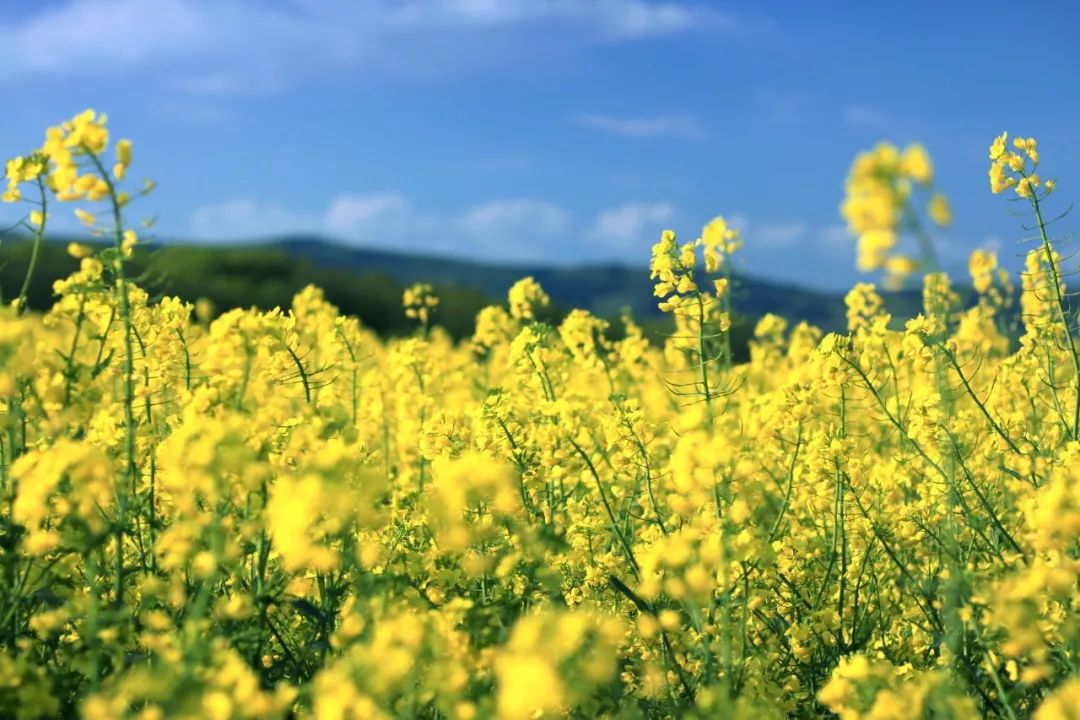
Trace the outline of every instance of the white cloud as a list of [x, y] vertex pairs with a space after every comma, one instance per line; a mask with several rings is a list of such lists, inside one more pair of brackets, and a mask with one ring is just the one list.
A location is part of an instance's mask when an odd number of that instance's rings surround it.
[[843, 110], [843, 121], [850, 126], [878, 130], [884, 130], [890, 123], [890, 117], [885, 112], [869, 106], [856, 104], [846, 106]]
[[543, 25], [570, 32], [579, 41], [631, 41], [642, 37], [674, 34], [700, 28], [728, 29], [735, 24], [730, 18], [700, 4], [669, 0], [304, 0], [273, 4], [256, 0], [67, 0], [31, 11], [6, 13], [0, 24], [0, 47], [5, 47], [7, 61], [0, 68], [0, 81], [31, 80], [35, 77], [124, 77], [142, 72], [163, 71], [166, 83], [192, 93], [227, 94], [270, 91], [323, 70], [422, 58], [403, 42], [410, 36], [444, 37], [459, 44], [462, 31], [507, 32]]
[[805, 237], [807, 228], [805, 223], [798, 221], [787, 221], [789, 222], [771, 223], [765, 224], [753, 231], [753, 241], [762, 245], [770, 247], [789, 247], [796, 244]]
[[556, 204], [532, 198], [494, 200], [471, 207], [452, 217], [442, 217], [413, 208], [404, 196], [394, 190], [367, 194], [344, 194], [333, 197], [320, 215], [298, 213], [277, 205], [246, 198], [232, 199], [204, 206], [194, 212], [189, 226], [195, 240], [218, 241], [260, 240], [271, 236], [297, 232], [309, 232], [360, 245], [382, 243], [426, 251], [455, 252], [468, 245], [492, 259], [536, 259], [548, 256], [551, 245], [572, 236], [573, 224], [571, 216]]
[[852, 247], [854, 243], [854, 239], [845, 225], [835, 224], [822, 229], [817, 234], [818, 240], [824, 245], [830, 248], [839, 248], [848, 249]]
[[585, 113], [574, 116], [573, 121], [579, 125], [615, 134], [631, 137], [644, 137], [671, 136], [689, 139], [702, 139], [707, 135], [695, 118], [683, 115], [664, 115], [653, 117], [621, 117], [592, 113]]
[[550, 202], [529, 198], [517, 198], [492, 201], [467, 209], [460, 218], [458, 225], [466, 234], [483, 243], [494, 247], [509, 246], [528, 247], [530, 243], [559, 236], [568, 232], [570, 227], [570, 217], [562, 208]]
[[631, 202], [601, 211], [587, 236], [592, 242], [618, 248], [629, 249], [641, 244], [655, 242], [661, 231], [674, 219], [675, 207], [669, 202]]
[[320, 224], [318, 219], [292, 212], [274, 204], [260, 202], [249, 198], [237, 198], [203, 206], [197, 209], [192, 216], [191, 229], [195, 239], [208, 241], [262, 239], [268, 236], [297, 231], [318, 231]]
[[118, 66], [129, 66], [144, 62], [153, 56], [168, 57], [183, 49], [200, 33], [206, 31], [206, 19], [192, 4], [179, 0], [81, 0], [47, 8], [20, 23], [5, 23], [0, 28], [0, 39], [4, 47], [21, 58], [16, 62], [5, 64], [7, 73], [39, 71], [44, 74], [67, 74], [89, 66], [106, 72]]
[[374, 241], [376, 233], [402, 236], [421, 228], [424, 218], [410, 214], [407, 201], [400, 193], [387, 191], [368, 194], [342, 194], [331, 199], [325, 211], [318, 215], [298, 213], [278, 205], [247, 198], [236, 198], [202, 206], [193, 213], [190, 228], [195, 239], [216, 241], [227, 240], [264, 239], [269, 236], [293, 232], [325, 233], [352, 242]]
[[849, 263], [853, 262], [856, 245], [856, 239], [849, 231], [845, 225], [837, 223], [818, 229], [815, 234], [816, 245], [830, 256], [844, 262]]
[[373, 232], [380, 229], [399, 229], [406, 220], [408, 204], [404, 197], [396, 192], [382, 192], [365, 195], [341, 195], [332, 199], [323, 219], [323, 225], [328, 232], [340, 235], [353, 237]]
[[751, 248], [762, 248], [773, 250], [792, 247], [799, 243], [807, 234], [807, 224], [798, 220], [759, 223], [753, 222], [743, 213], [736, 213], [725, 216], [728, 226], [739, 231]]
[[673, 2], [656, 3], [639, 0], [599, 0], [590, 6], [589, 2], [580, 4], [595, 15], [595, 21], [599, 29], [612, 39], [630, 39], [639, 37], [667, 35], [705, 26], [729, 28], [735, 23], [730, 16], [722, 15], [715, 11], [706, 10], [700, 5], [695, 6]]
[[413, 0], [396, 7], [387, 14], [387, 25], [394, 28], [414, 30], [444, 27], [497, 27], [540, 23], [574, 25], [591, 29], [606, 39], [624, 40], [677, 33], [697, 27], [728, 27], [734, 23], [731, 18], [698, 4], [694, 5], [682, 2], [657, 2], [653, 0], [594, 0], [578, 1], [556, 0]]
[[277, 87], [278, 78], [288, 78], [299, 58], [320, 64], [343, 43], [342, 31], [328, 32], [310, 17], [279, 11], [265, 4], [228, 0], [71, 0], [40, 11], [21, 21], [0, 24], [0, 44], [19, 58], [0, 67], [0, 79], [13, 80], [29, 76], [122, 77], [142, 70], [165, 69], [170, 83], [187, 91], [216, 93], [260, 91]]
[[729, 227], [739, 231], [741, 234], [745, 235], [750, 227], [750, 223], [748, 217], [742, 213], [736, 213], [724, 216]]

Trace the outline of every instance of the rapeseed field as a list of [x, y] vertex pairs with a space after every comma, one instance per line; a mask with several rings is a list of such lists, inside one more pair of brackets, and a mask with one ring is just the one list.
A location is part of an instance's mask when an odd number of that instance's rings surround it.
[[[133, 182], [133, 144], [110, 141], [106, 117], [89, 111], [48, 130], [43, 146], [7, 163], [5, 200], [27, 208], [23, 225], [40, 244], [54, 215], [73, 212], [108, 246], [71, 244], [81, 269], [55, 285], [56, 304], [43, 315], [25, 310], [26, 286], [10, 289], [0, 317], [0, 716], [20, 718], [484, 718], [866, 718], [1080, 718], [1080, 362], [1076, 313], [1065, 286], [1068, 255], [1049, 233], [1056, 188], [1042, 173], [1036, 140], [999, 136], [989, 146], [989, 191], [1011, 196], [1029, 237], [1024, 273], [1012, 278], [989, 251], [971, 256], [971, 277], [952, 280], [937, 270], [933, 237], [951, 218], [925, 149], [883, 144], [855, 158], [841, 211], [857, 241], [859, 266], [895, 284], [922, 282], [925, 309], [915, 318], [891, 318], [872, 284], [859, 284], [847, 295], [848, 333], [830, 334], [771, 315], [758, 322], [747, 363], [735, 363], [731, 347], [732, 259], [745, 239], [720, 217], [687, 242], [666, 231], [651, 251], [657, 303], [673, 318], [671, 336], [652, 344], [630, 317], [615, 341], [607, 321], [575, 309], [556, 327], [535, 320], [549, 297], [530, 277], [509, 288], [506, 302], [481, 311], [472, 340], [455, 344], [437, 324], [438, 299], [427, 284], [408, 289], [402, 307], [417, 328], [410, 338], [380, 339], [308, 287], [286, 309], [214, 313], [202, 304], [150, 298], [126, 267], [140, 247], [138, 208], [154, 184]], [[960, 306], [959, 287], [974, 287], [975, 302]]]

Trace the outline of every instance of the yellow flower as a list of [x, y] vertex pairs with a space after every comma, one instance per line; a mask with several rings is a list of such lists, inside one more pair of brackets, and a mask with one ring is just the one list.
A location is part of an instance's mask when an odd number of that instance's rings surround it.
[[79, 220], [86, 226], [93, 226], [96, 222], [94, 215], [80, 208], [75, 208], [74, 213]]
[[221, 691], [214, 691], [204, 696], [202, 703], [202, 709], [205, 714], [204, 716], [210, 720], [226, 720], [233, 715], [234, 704], [229, 695]]
[[906, 147], [900, 159], [900, 172], [920, 184], [924, 185], [932, 181], [933, 171], [932, 164], [928, 154], [923, 146], [915, 143]]
[[1004, 131], [1001, 135], [995, 138], [990, 147], [989, 154], [989, 160], [996, 161], [1001, 158], [1006, 149], [1007, 133]]
[[85, 244], [75, 242], [71, 242], [66, 246], [67, 253], [72, 257], [77, 259], [88, 258], [93, 254], [93, 249]]
[[526, 277], [516, 282], [510, 289], [508, 295], [508, 301], [510, 313], [513, 318], [521, 320], [533, 320], [537, 311], [549, 305], [549, 297], [532, 277]]
[[993, 273], [997, 266], [997, 258], [995, 253], [985, 251], [978, 249], [973, 251], [969, 259], [969, 271], [973, 280], [973, 286], [977, 292], [984, 293], [988, 290], [993, 280]]
[[1002, 192], [1003, 190], [1016, 184], [1016, 180], [1006, 175], [1006, 163], [999, 161], [995, 161], [991, 166], [989, 172], [991, 191], [996, 194]]
[[1044, 699], [1032, 715], [1033, 720], [1080, 720], [1080, 678], [1072, 678], [1064, 683]]
[[121, 245], [121, 249], [124, 257], [131, 257], [138, 240], [137, 234], [133, 229], [128, 229], [123, 232]]
[[214, 573], [217, 568], [217, 561], [212, 552], [204, 551], [197, 554], [192, 562], [192, 570], [196, 577], [204, 580], [210, 577]]
[[940, 227], [948, 227], [952, 221], [952, 215], [950, 206], [946, 197], [940, 193], [934, 195], [930, 201], [928, 212], [932, 220]]
[[130, 140], [124, 139], [120, 139], [116, 144], [115, 148], [117, 164], [127, 167], [131, 164], [132, 156], [132, 144]]
[[498, 697], [497, 702], [499, 717], [508, 720], [523, 720], [556, 712], [562, 707], [564, 691], [563, 683], [557, 671], [544, 659], [535, 655], [515, 655], [502, 658], [496, 666], [496, 674], [498, 685]]

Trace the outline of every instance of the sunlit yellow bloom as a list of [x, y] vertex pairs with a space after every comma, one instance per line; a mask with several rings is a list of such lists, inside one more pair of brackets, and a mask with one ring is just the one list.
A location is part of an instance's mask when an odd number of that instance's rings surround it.
[[67, 253], [72, 257], [79, 259], [90, 257], [93, 251], [90, 247], [84, 244], [75, 242], [71, 242], [66, 246]]
[[942, 227], [948, 227], [952, 221], [952, 215], [950, 206], [946, 197], [941, 194], [935, 194], [931, 199], [929, 206], [928, 213], [933, 222]]

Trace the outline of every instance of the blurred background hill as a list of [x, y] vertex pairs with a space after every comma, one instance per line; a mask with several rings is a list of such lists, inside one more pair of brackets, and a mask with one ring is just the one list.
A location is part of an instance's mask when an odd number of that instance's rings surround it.
[[[287, 307], [293, 295], [309, 283], [323, 287], [329, 300], [381, 335], [390, 336], [410, 332], [414, 327], [401, 310], [402, 289], [414, 282], [432, 282], [441, 300], [435, 319], [457, 339], [471, 335], [476, 312], [487, 304], [504, 302], [507, 290], [518, 279], [532, 275], [552, 297], [551, 322], [572, 308], [582, 308], [614, 321], [627, 311], [655, 337], [667, 331], [670, 320], [658, 312], [647, 268], [610, 264], [567, 266], [539, 263], [506, 264], [347, 246], [318, 236], [290, 235], [242, 245], [168, 244], [140, 246], [133, 264], [141, 284], [155, 296], [176, 295], [186, 300], [209, 299], [219, 312], [237, 307]], [[742, 350], [755, 322], [766, 313], [774, 313], [794, 322], [804, 320], [827, 331], [845, 328], [844, 295], [744, 275], [735, 276], [736, 344]], [[66, 253], [66, 243], [74, 238], [56, 236], [43, 244], [29, 294], [30, 306], [43, 311], [53, 304], [52, 283], [73, 271], [79, 262]], [[32, 246], [25, 238], [8, 238], [0, 243], [0, 288], [10, 296], [23, 281]], [[885, 294], [887, 303], [898, 318], [917, 314], [920, 302], [917, 290]]]

